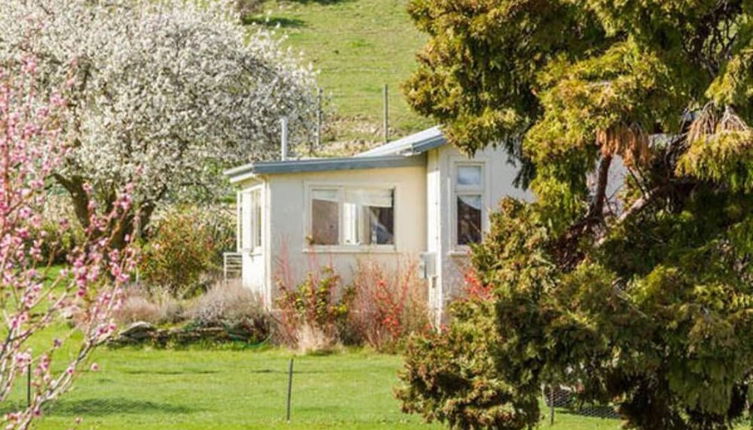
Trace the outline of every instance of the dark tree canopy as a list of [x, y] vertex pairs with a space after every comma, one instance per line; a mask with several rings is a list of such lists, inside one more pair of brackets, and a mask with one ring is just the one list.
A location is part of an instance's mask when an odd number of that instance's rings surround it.
[[[418, 27], [431, 37], [419, 57], [419, 68], [404, 88], [411, 103], [420, 112], [439, 121], [453, 144], [469, 152], [494, 144], [504, 145], [523, 163], [536, 203], [505, 202], [493, 220], [492, 231], [474, 253], [474, 265], [481, 279], [494, 288], [494, 313], [467, 302], [457, 305], [448, 337], [460, 330], [469, 348], [476, 348], [490, 364], [468, 368], [467, 352], [456, 343], [428, 339], [413, 344], [399, 394], [406, 409], [465, 428], [522, 428], [536, 423], [539, 404], [530, 400], [547, 380], [572, 381], [585, 399], [614, 402], [630, 428], [646, 429], [725, 429], [744, 414], [753, 367], [753, 103], [753, 0], [413, 0], [409, 10]], [[488, 396], [497, 395], [509, 407], [493, 409], [469, 400], [468, 386], [486, 386]], [[496, 334], [468, 330], [468, 320], [493, 318]], [[613, 196], [607, 192], [618, 168], [627, 172], [619, 192]], [[425, 361], [439, 357], [448, 367], [432, 366], [447, 375], [426, 372]]]

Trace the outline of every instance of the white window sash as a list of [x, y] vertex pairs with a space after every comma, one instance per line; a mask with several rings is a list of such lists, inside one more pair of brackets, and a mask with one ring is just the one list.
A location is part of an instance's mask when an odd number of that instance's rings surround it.
[[236, 252], [240, 253], [242, 249], [242, 245], [241, 241], [242, 235], [242, 230], [243, 212], [242, 208], [243, 204], [242, 197], [242, 192], [238, 191], [236, 193]]
[[[396, 190], [395, 186], [385, 187], [367, 186], [363, 187], [348, 185], [313, 185], [308, 187], [307, 220], [307, 236], [311, 237], [313, 233], [313, 217], [312, 204], [313, 200], [320, 200], [337, 202], [339, 215], [338, 224], [338, 245], [313, 245], [319, 247], [331, 247], [335, 246], [352, 247], [367, 246], [362, 243], [360, 235], [366, 228], [365, 223], [368, 222], [362, 212], [365, 206], [376, 207], [395, 208], [395, 196]], [[393, 247], [396, 245], [378, 245], [374, 244], [369, 246], [378, 246]], [[396, 236], [394, 224], [392, 234]]]
[[[485, 231], [487, 213], [486, 202], [486, 186], [487, 182], [486, 175], [486, 165], [484, 162], [470, 161], [456, 161], [453, 163], [452, 178], [452, 193], [451, 206], [452, 220], [452, 240], [453, 246], [459, 250], [467, 249], [467, 245], [459, 244], [460, 235], [458, 229], [459, 218], [458, 207], [458, 199], [464, 196], [473, 197], [480, 196], [480, 206], [481, 216], [481, 230]], [[458, 182], [458, 174], [459, 168], [466, 166], [478, 166], [480, 169], [480, 185], [460, 185]]]
[[250, 192], [250, 215], [251, 219], [250, 226], [250, 248], [254, 251], [258, 251], [261, 247], [262, 240], [261, 240], [263, 208], [262, 203], [262, 197], [261, 189], [255, 189]]

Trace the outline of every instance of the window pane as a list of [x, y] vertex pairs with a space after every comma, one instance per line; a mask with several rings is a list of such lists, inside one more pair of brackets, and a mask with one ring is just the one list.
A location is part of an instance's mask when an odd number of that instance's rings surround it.
[[325, 200], [314, 198], [312, 201], [312, 223], [311, 240], [312, 244], [321, 245], [337, 245], [339, 241], [339, 205], [337, 201]]
[[261, 248], [262, 223], [262, 216], [261, 193], [257, 191], [253, 193], [253, 203], [254, 205], [253, 210], [254, 240], [254, 248]]
[[482, 200], [481, 195], [465, 195], [457, 197], [457, 240], [459, 245], [466, 245], [480, 242], [482, 237]]
[[360, 226], [362, 229], [362, 224], [360, 217], [361, 208], [357, 205], [353, 203], [344, 203], [343, 208], [343, 216], [344, 242], [345, 244], [354, 245], [361, 243], [362, 241], [363, 234], [358, 231]]
[[394, 244], [394, 190], [388, 189], [352, 188], [345, 188], [344, 197], [344, 235], [346, 244], [368, 245], [373, 244], [385, 245]]
[[369, 243], [377, 244], [394, 245], [394, 207], [369, 207]]
[[482, 183], [481, 176], [482, 171], [481, 166], [461, 166], [463, 165], [457, 167], [457, 185], [462, 186], [481, 186]]

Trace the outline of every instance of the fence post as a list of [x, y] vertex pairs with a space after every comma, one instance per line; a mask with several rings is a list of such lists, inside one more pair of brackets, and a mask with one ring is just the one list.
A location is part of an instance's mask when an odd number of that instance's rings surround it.
[[549, 396], [550, 398], [550, 425], [552, 426], [554, 425], [555, 413], [555, 404], [554, 385], [550, 384]]
[[383, 116], [383, 121], [384, 143], [387, 143], [389, 139], [389, 106], [388, 89], [388, 85], [384, 83], [383, 92], [383, 105], [384, 109]]
[[293, 367], [294, 363], [294, 359], [290, 357], [289, 364], [288, 374], [287, 397], [287, 407], [286, 418], [289, 423], [291, 419], [291, 407], [292, 389]]
[[317, 123], [315, 149], [316, 152], [321, 148], [322, 140], [323, 115], [322, 108], [322, 88], [318, 88], [317, 99], [317, 106], [316, 119]]
[[32, 369], [31, 364], [30, 362], [27, 366], [27, 407], [28, 409], [31, 405], [31, 371]]

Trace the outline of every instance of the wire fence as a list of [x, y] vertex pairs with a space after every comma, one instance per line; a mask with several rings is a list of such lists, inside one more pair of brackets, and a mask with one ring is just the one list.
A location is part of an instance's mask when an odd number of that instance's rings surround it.
[[[78, 389], [46, 408], [43, 428], [82, 419], [86, 428], [125, 428], [129, 422], [156, 429], [168, 415], [171, 423], [178, 425], [191, 423], [195, 427], [211, 422], [212, 427], [242, 425], [246, 428], [284, 428], [289, 423], [301, 425], [329, 423], [329, 428], [350, 428], [357, 423], [364, 424], [371, 422], [382, 425], [400, 424], [402, 428], [441, 428], [423, 424], [419, 416], [402, 414], [391, 390], [397, 383], [393, 367], [398, 363], [397, 359], [357, 355], [305, 356], [290, 358], [277, 353], [233, 352], [231, 357], [221, 351], [216, 351], [217, 360], [182, 361], [188, 358], [206, 357], [205, 352], [175, 351], [181, 364], [147, 359], [153, 352], [145, 351], [139, 352], [127, 351], [128, 356], [139, 360], [115, 359], [102, 374], [88, 375], [77, 383]], [[564, 386], [547, 386], [542, 388], [540, 429], [565, 430], [618, 430], [622, 424], [612, 406], [579, 403], [574, 389]], [[34, 389], [25, 375], [4, 405], [5, 413], [23, 408]], [[152, 383], [160, 387], [155, 392], [144, 388]], [[248, 403], [256, 406], [239, 414]], [[108, 355], [118, 354], [119, 350], [109, 350]], [[386, 369], [380, 370], [387, 363], [391, 363]]]
[[588, 403], [579, 399], [577, 395], [577, 388], [569, 386], [553, 384], [542, 387], [542, 393], [543, 401], [547, 409], [546, 414], [546, 420], [550, 425], [554, 425], [562, 415], [571, 416], [577, 416], [591, 418], [597, 418], [617, 420], [619, 417], [614, 406], [610, 404]]

